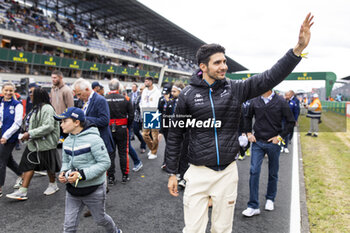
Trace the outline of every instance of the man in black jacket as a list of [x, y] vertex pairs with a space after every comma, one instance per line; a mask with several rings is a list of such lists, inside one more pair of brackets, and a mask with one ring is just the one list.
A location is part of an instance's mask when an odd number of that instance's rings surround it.
[[[260, 214], [259, 203], [259, 182], [261, 167], [265, 154], [268, 155], [269, 172], [267, 189], [265, 210], [273, 211], [274, 207], [274, 202], [277, 192], [277, 187], [280, 150], [283, 145], [283, 140], [292, 130], [295, 124], [295, 120], [288, 104], [283, 97], [279, 96], [271, 90], [269, 90], [261, 96], [253, 99], [249, 107], [248, 113], [245, 117], [245, 133], [247, 131], [248, 139], [252, 144], [252, 148], [250, 174], [249, 189], [250, 187], [250, 196], [247, 209], [242, 212], [243, 216], [250, 217]], [[252, 119], [255, 115], [254, 134], [252, 134]], [[286, 121], [282, 129], [282, 121]]]
[[238, 133], [238, 126], [242, 103], [247, 100], [258, 96], [271, 89], [286, 78], [300, 61], [302, 52], [309, 42], [310, 38], [310, 28], [313, 24], [311, 14], [308, 14], [301, 27], [297, 45], [292, 49], [269, 70], [242, 81], [229, 80], [225, 78], [227, 68], [224, 48], [216, 44], [204, 45], [197, 51], [197, 59], [200, 69], [193, 74], [190, 84], [180, 94], [172, 125], [169, 130], [167, 146], [167, 170], [170, 175], [168, 183], [168, 188], [171, 195], [178, 196], [176, 174], [184, 132], [189, 131], [188, 159], [191, 164], [184, 177], [187, 183], [184, 195], [184, 209], [185, 227], [183, 232], [205, 232], [208, 219], [208, 202], [210, 196], [213, 202], [212, 219], [212, 232], [232, 232], [232, 227], [234, 210], [237, 194], [238, 175], [235, 157], [239, 150]]
[[[112, 134], [113, 139], [115, 144], [118, 148], [118, 152], [120, 160], [120, 167], [122, 171], [122, 183], [126, 183], [129, 179], [129, 155], [128, 151], [129, 147], [129, 133], [128, 129], [133, 124], [134, 113], [133, 109], [132, 104], [129, 100], [129, 97], [126, 97], [120, 93], [120, 82], [116, 79], [112, 79], [109, 83], [109, 87], [111, 91], [106, 95], [106, 99], [109, 107], [110, 113], [110, 119], [109, 124]], [[115, 172], [115, 152], [111, 156], [111, 165], [108, 171], [108, 176], [109, 184], [114, 184], [115, 178], [114, 174]], [[137, 163], [135, 166], [141, 163], [137, 157]]]

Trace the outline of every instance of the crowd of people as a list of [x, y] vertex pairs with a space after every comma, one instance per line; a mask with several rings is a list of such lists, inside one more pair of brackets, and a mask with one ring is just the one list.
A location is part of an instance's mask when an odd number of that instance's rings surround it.
[[[139, 87], [134, 83], [132, 92], [128, 96], [117, 79], [112, 79], [109, 83], [110, 92], [105, 95], [100, 90], [104, 88], [97, 82], [92, 83], [82, 78], [76, 79], [71, 89], [63, 82], [63, 74], [59, 71], [54, 71], [51, 76], [53, 86], [50, 94], [42, 87], [32, 84], [29, 91], [31, 106], [22, 120], [23, 108], [21, 102], [16, 99], [14, 84], [4, 83], [2, 89], [3, 96], [0, 102], [1, 133], [0, 148], [0, 188], [4, 185], [7, 166], [18, 176], [14, 187], [15, 191], [6, 195], [7, 199], [26, 200], [30, 182], [35, 171], [47, 171], [49, 185], [43, 194], [51, 195], [59, 190], [56, 181], [56, 172], [60, 182], [66, 184], [66, 198], [64, 232], [76, 232], [83, 205], [87, 206], [96, 223], [105, 228], [106, 232], [122, 232], [105, 210], [106, 193], [109, 185], [115, 185], [115, 156], [118, 152], [123, 185], [130, 181], [129, 154], [133, 159], [135, 173], [144, 166], [130, 143], [133, 137], [139, 137], [141, 153], [146, 152], [146, 144], [149, 148], [148, 159], [157, 159], [160, 154], [158, 150], [159, 142], [163, 137], [166, 143], [162, 167], [169, 175], [168, 185], [169, 193], [175, 197], [179, 195], [178, 186], [185, 187], [183, 200], [185, 228], [183, 232], [205, 232], [208, 220], [208, 207], [212, 204], [211, 225], [211, 232], [231, 232], [237, 195], [238, 173], [236, 161], [239, 155], [246, 151], [249, 141], [251, 145], [251, 161], [249, 187], [250, 193], [247, 208], [241, 213], [248, 218], [260, 214], [259, 183], [261, 164], [266, 153], [269, 158], [269, 169], [265, 208], [268, 212], [274, 210], [279, 168], [279, 158], [281, 151], [287, 152], [283, 145], [295, 126], [298, 114], [293, 113], [293, 109], [298, 107], [292, 91], [286, 94], [286, 101], [271, 89], [285, 79], [302, 59], [301, 54], [309, 42], [313, 16], [308, 14], [301, 27], [297, 45], [286, 53], [270, 70], [253, 76], [245, 81], [235, 81], [224, 78], [227, 70], [225, 48], [216, 44], [201, 45], [196, 55], [199, 68], [192, 76], [190, 84], [185, 87], [183, 83], [177, 82], [160, 90], [153, 82], [153, 78], [147, 77], [143, 85]], [[12, 150], [18, 140], [27, 142], [19, 164], [12, 158]], [[314, 95], [312, 103], [308, 105], [309, 115], [312, 119], [319, 117], [321, 108], [318, 96]], [[57, 148], [62, 140], [62, 157]], [[169, 122], [170, 127], [163, 124], [164, 120]], [[314, 135], [316, 130], [312, 122], [312, 128]], [[256, 120], [252, 126], [252, 117]]]
[[[77, 227], [75, 220], [78, 216], [75, 210], [81, 202], [88, 206], [89, 211], [86, 215], [98, 216], [97, 224], [107, 227], [107, 232], [114, 232], [110, 229], [117, 229], [112, 219], [101, 210], [102, 206], [96, 206], [93, 202], [105, 195], [106, 185], [115, 185], [115, 156], [117, 150], [122, 176], [121, 183], [126, 184], [129, 180], [129, 154], [134, 164], [133, 171], [137, 172], [144, 167], [136, 151], [132, 146], [131, 141], [135, 135], [140, 141], [141, 154], [146, 152], [146, 144], [150, 149], [147, 159], [153, 159], [157, 158], [159, 140], [165, 132], [160, 135], [158, 129], [145, 130], [142, 126], [142, 115], [145, 110], [155, 108], [161, 111], [173, 112], [176, 104], [176, 99], [185, 85], [181, 82], [176, 82], [171, 91], [165, 91], [163, 96], [157, 86], [153, 84], [153, 77], [146, 78], [145, 83], [139, 87], [135, 82], [128, 96], [118, 79], [112, 79], [109, 83], [110, 92], [105, 95], [103, 86], [97, 81], [92, 83], [82, 78], [76, 80], [72, 87], [68, 87], [63, 80], [63, 74], [59, 71], [54, 71], [51, 75], [52, 87], [50, 93], [35, 83], [30, 83], [24, 116], [22, 103], [15, 94], [15, 86], [11, 82], [3, 83], [0, 110], [1, 114], [0, 169], [0, 198], [2, 194], [1, 188], [5, 182], [7, 166], [18, 176], [14, 185], [14, 192], [7, 194], [7, 198], [18, 200], [28, 200], [29, 185], [35, 171], [46, 171], [49, 180], [47, 189], [43, 193], [48, 196], [57, 192], [59, 188], [56, 182], [56, 174], [59, 173], [58, 180], [67, 184], [67, 193], [66, 216], [64, 226], [65, 232], [74, 231]], [[12, 152], [18, 141], [27, 142], [19, 164], [13, 159]], [[59, 147], [62, 147], [62, 156], [59, 155]]]
[[56, 39], [61, 41], [65, 41], [64, 34], [59, 32], [55, 22], [49, 23], [42, 10], [33, 6], [29, 8], [30, 7], [24, 7], [17, 2], [13, 1], [4, 1], [12, 4], [8, 9], [0, 4], [0, 8], [6, 9], [6, 18], [8, 22], [8, 27], [13, 30], [25, 33], [33, 34], [39, 36], [43, 36], [43, 37]]
[[[143, 59], [144, 60], [149, 60], [167, 65], [171, 68], [188, 72], [192, 72], [197, 66], [192, 61], [160, 50], [149, 45], [147, 45], [143, 48], [133, 39], [126, 35], [122, 36], [113, 31], [89, 22], [85, 22], [80, 19], [74, 20], [70, 18], [57, 17], [53, 16], [55, 20], [45, 15], [43, 10], [35, 6], [29, 7], [13, 0], [6, 0], [4, 4], [0, 2], [0, 8], [5, 11], [3, 15], [0, 12], [0, 28], [4, 28], [24, 33], [33, 35], [71, 43], [87, 47], [92, 47], [101, 50], [101, 48], [92, 43], [92, 40], [99, 40], [97, 33], [100, 33], [106, 40], [113, 52], [124, 55]], [[58, 30], [59, 24], [62, 26], [62, 30]], [[115, 42], [120, 45], [115, 46]]]

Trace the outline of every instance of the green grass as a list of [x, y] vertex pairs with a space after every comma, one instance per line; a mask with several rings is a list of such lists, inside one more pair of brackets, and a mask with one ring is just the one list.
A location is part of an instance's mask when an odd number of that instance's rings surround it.
[[[308, 214], [309, 214], [310, 232], [345, 232], [350, 232], [350, 155], [349, 120], [347, 118], [347, 132], [330, 132], [335, 129], [335, 125], [324, 124], [320, 124], [320, 133], [318, 138], [305, 136], [305, 131], [301, 133], [301, 141], [306, 189]], [[309, 118], [301, 117], [299, 123], [301, 129], [307, 129], [309, 122]], [[330, 119], [336, 122], [337, 116], [333, 114], [328, 114]]]
[[[347, 126], [347, 117], [343, 115], [337, 114], [339, 113], [329, 112], [323, 112], [321, 118], [322, 122], [319, 126], [320, 128], [320, 132], [346, 132]], [[301, 115], [299, 119], [299, 123], [302, 122], [304, 123], [300, 124], [299, 131], [302, 132], [306, 132], [309, 130], [310, 124], [310, 118], [306, 118], [306, 116], [305, 115]]]

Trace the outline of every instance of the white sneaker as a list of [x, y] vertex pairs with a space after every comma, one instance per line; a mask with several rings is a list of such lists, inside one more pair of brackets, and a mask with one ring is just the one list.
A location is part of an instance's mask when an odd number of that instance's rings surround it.
[[16, 181], [13, 187], [15, 189], [19, 189], [21, 187], [23, 180], [21, 177], [18, 177], [16, 180]]
[[285, 147], [284, 152], [288, 154], [289, 152], [288, 148], [286, 148]]
[[142, 162], [140, 160], [140, 163], [132, 169], [135, 173], [136, 172], [140, 170], [143, 166]]
[[11, 199], [20, 200], [26, 200], [28, 199], [27, 194], [27, 192], [22, 192], [21, 189], [19, 189], [14, 192], [10, 194], [7, 194], [6, 197]]
[[151, 155], [151, 151], [149, 151], [147, 155], [149, 155], [147, 156]]
[[59, 189], [56, 182], [54, 183], [49, 183], [49, 186], [47, 188], [44, 192], [45, 195], [51, 195], [58, 191]]
[[281, 147], [280, 153], [283, 153], [284, 151], [284, 147]]
[[148, 155], [148, 159], [153, 160], [151, 159], [156, 159], [157, 157], [157, 155], [151, 153]]
[[241, 213], [243, 214], [243, 215], [247, 217], [251, 217], [255, 215], [259, 215], [260, 213], [260, 209], [254, 209], [249, 207]]
[[271, 211], [274, 210], [274, 202], [271, 200], [267, 199], [266, 202], [265, 206], [265, 210]]

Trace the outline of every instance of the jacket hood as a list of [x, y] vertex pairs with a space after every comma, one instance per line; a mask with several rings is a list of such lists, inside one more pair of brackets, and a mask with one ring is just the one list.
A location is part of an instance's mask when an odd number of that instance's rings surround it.
[[[203, 72], [199, 69], [197, 69], [192, 75], [190, 82], [190, 85], [196, 86], [204, 88], [209, 88], [209, 84], [203, 79]], [[221, 80], [217, 80], [210, 86], [214, 89], [218, 88], [222, 85], [223, 85], [227, 82], [225, 77], [225, 79]]]

